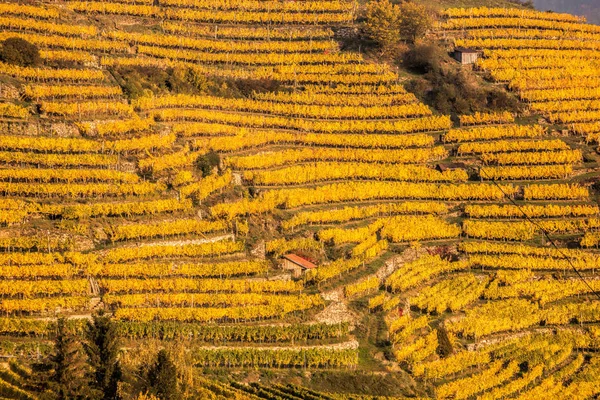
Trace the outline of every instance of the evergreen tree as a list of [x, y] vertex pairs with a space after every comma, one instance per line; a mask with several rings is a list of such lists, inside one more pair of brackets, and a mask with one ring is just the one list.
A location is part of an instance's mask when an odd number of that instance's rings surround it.
[[48, 387], [56, 394], [56, 398], [60, 400], [66, 400], [87, 399], [94, 395], [90, 392], [89, 367], [81, 348], [81, 345], [69, 330], [65, 318], [60, 318], [57, 322], [57, 329], [53, 352], [50, 356], [48, 361]]
[[159, 351], [156, 362], [148, 371], [147, 375], [148, 393], [157, 397], [162, 400], [176, 400], [181, 398], [178, 385], [177, 376], [177, 369], [170, 357], [167, 351], [163, 349]]
[[117, 333], [114, 325], [110, 318], [102, 313], [93, 316], [92, 320], [88, 322], [85, 333], [86, 341], [84, 345], [90, 364], [93, 370], [94, 382], [94, 387], [101, 392], [100, 397], [104, 400], [109, 400], [118, 399], [118, 385], [122, 378], [122, 370], [118, 358], [120, 345]]

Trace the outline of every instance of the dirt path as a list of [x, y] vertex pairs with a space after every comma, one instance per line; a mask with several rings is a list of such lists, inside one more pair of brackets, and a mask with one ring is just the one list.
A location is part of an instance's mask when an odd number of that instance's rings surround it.
[[[271, 346], [251, 347], [252, 349], [263, 350], [288, 350], [292, 349], [296, 350], [309, 349], [322, 349], [339, 350], [354, 349], [358, 349], [359, 345], [358, 341], [353, 339], [348, 341], [344, 342], [325, 345], [303, 346], [298, 346], [294, 345], [293, 347], [287, 346]], [[200, 347], [195, 347], [195, 349], [216, 350], [237, 348], [234, 346], [204, 346]], [[249, 348], [247, 347], [239, 346], [242, 348]]]
[[[85, 319], [91, 320], [92, 318], [92, 314], [76, 314], [74, 315], [65, 315], [64, 318], [68, 320], [72, 320]], [[43, 321], [55, 321], [59, 318], [55, 317], [40, 317], [38, 318], [32, 318], [32, 320]], [[106, 314], [109, 315], [111, 314]]]
[[212, 243], [229, 239], [234, 240], [235, 236], [232, 234], [227, 234], [229, 235], [224, 235], [206, 238], [204, 239], [182, 240], [176, 241], [166, 241], [147, 243], [142, 243], [137, 246], [131, 246], [134, 247], [162, 246], [175, 246], [196, 245], [201, 244]]

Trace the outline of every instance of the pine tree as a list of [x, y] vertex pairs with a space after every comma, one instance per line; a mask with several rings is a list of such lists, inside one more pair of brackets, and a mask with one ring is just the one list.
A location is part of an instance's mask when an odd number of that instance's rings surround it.
[[147, 375], [148, 393], [157, 397], [162, 400], [175, 400], [180, 398], [177, 376], [177, 369], [170, 357], [168, 352], [164, 349], [159, 351], [155, 364], [149, 369]]
[[62, 400], [86, 399], [93, 395], [90, 391], [89, 378], [89, 366], [88, 366], [80, 344], [72, 333], [68, 329], [66, 321], [63, 317], [57, 320], [57, 328], [56, 337], [54, 343], [54, 352], [50, 355], [48, 365], [49, 369], [48, 386], [56, 395], [57, 399]]
[[118, 336], [116, 332], [115, 327], [110, 318], [102, 313], [94, 315], [92, 321], [88, 322], [85, 333], [86, 339], [84, 347], [94, 374], [94, 387], [101, 392], [101, 399], [108, 400], [118, 399], [118, 384], [122, 379], [122, 370], [118, 359], [120, 346]]

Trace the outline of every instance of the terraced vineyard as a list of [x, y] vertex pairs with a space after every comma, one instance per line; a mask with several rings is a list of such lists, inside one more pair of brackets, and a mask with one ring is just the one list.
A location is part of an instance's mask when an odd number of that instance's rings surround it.
[[[379, 374], [413, 383], [391, 394], [428, 398], [539, 398], [542, 394], [584, 399], [599, 395], [600, 304], [598, 279], [600, 230], [597, 186], [600, 115], [598, 27], [571, 15], [508, 9], [448, 9], [441, 15], [437, 35], [452, 39], [453, 44], [482, 50], [476, 71], [519, 95], [527, 110], [521, 115], [499, 112], [458, 116], [440, 115], [404, 88], [397, 74], [386, 66], [365, 61], [359, 53], [340, 51], [333, 30], [355, 23], [359, 4], [340, 0], [280, 1], [40, 1], [33, 5], [0, 2], [0, 40], [19, 37], [39, 46], [43, 67], [22, 67], [0, 62], [0, 248], [0, 326], [2, 354], [26, 363], [50, 351], [58, 316], [67, 316], [77, 329], [94, 311], [109, 311], [124, 343], [123, 360], [136, 367], [151, 347], [185, 346], [185, 359], [205, 375], [191, 378], [206, 398], [351, 399], [363, 397], [326, 393], [309, 374]], [[173, 88], [132, 88], [126, 76], [143, 70], [181, 73], [204, 89], [192, 94]], [[27, 368], [13, 362], [0, 376], [0, 393], [26, 391]], [[282, 256], [297, 252], [317, 265], [296, 279], [280, 267]], [[276, 82], [277, 88], [230, 96], [228, 84]]]

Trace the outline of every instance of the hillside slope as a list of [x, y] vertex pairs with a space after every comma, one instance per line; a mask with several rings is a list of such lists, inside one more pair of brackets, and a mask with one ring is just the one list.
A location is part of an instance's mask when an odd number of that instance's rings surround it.
[[[205, 376], [190, 378], [206, 397], [218, 393], [227, 398], [330, 398], [303, 388], [373, 395], [504, 398], [517, 394], [534, 399], [540, 392], [597, 395], [599, 320], [598, 281], [600, 219], [597, 198], [599, 112], [597, 27], [572, 16], [513, 9], [451, 9], [442, 13], [435, 37], [483, 51], [474, 70], [500, 88], [514, 91], [526, 106], [521, 116], [503, 112], [460, 116], [459, 122], [437, 113], [408, 92], [388, 66], [365, 62], [361, 54], [340, 51], [332, 30], [353, 24], [358, 4], [336, 0], [295, 2], [144, 0], [133, 2], [49, 1], [30, 5], [0, 2], [0, 39], [21, 38], [39, 46], [42, 66], [22, 67], [0, 62], [0, 186], [1, 190], [0, 319], [5, 351], [24, 360], [50, 350], [57, 316], [67, 316], [75, 326], [98, 309], [110, 312], [124, 344], [123, 363], [135, 371], [164, 346], [183, 364]], [[291, 253], [310, 262], [307, 269], [281, 258]], [[229, 387], [230, 381], [261, 383]], [[561, 251], [548, 244], [548, 232]]]

